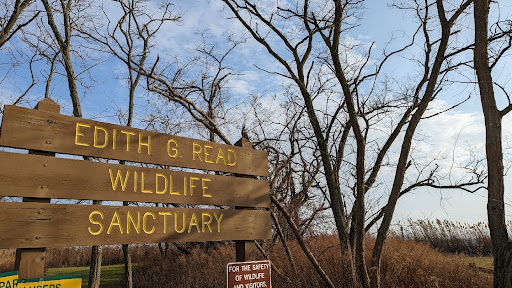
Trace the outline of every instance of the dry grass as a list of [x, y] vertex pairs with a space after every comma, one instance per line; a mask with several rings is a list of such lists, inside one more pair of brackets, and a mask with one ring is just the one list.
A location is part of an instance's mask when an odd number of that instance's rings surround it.
[[433, 247], [445, 252], [452, 253], [464, 253], [470, 255], [491, 255], [492, 251], [491, 242], [488, 226], [484, 223], [470, 224], [456, 222], [435, 220], [437, 221], [425, 220], [409, 220], [404, 224], [400, 224], [396, 225], [393, 233], [403, 239], [429, 243]]
[[[133, 261], [139, 265], [134, 270], [134, 286], [142, 288], [147, 287], [226, 287], [226, 264], [234, 261], [235, 255], [233, 243], [206, 243], [198, 244], [190, 243], [185, 245], [191, 252], [188, 256], [171, 245], [166, 255], [162, 255], [156, 245], [142, 245], [132, 246]], [[425, 243], [403, 240], [398, 237], [392, 237], [387, 240], [384, 252], [382, 266], [382, 287], [406, 288], [417, 287], [492, 287], [492, 276], [470, 266], [467, 255], [444, 254]], [[293, 240], [289, 243], [296, 265], [296, 274], [293, 270], [279, 241], [274, 247], [265, 246], [273, 263], [285, 277], [272, 272], [273, 287], [326, 287], [300, 249]], [[307, 239], [308, 245], [326, 272], [337, 287], [351, 287], [350, 264], [348, 257], [340, 252], [336, 236], [318, 236]], [[89, 266], [90, 248], [74, 247], [76, 248], [48, 248], [48, 267]], [[103, 265], [122, 264], [122, 253], [119, 246], [105, 246]], [[14, 270], [15, 249], [4, 250], [0, 250], [0, 273]], [[367, 260], [369, 264], [373, 239], [367, 239]]]
[[[386, 246], [382, 266], [382, 287], [476, 287], [492, 287], [491, 276], [477, 271], [469, 266], [462, 256], [442, 254], [428, 245], [411, 241], [404, 241], [398, 238], [390, 238]], [[136, 269], [134, 276], [134, 287], [225, 287], [226, 263], [234, 261], [234, 245], [220, 244], [214, 249], [210, 249], [207, 253], [200, 247], [194, 249], [191, 255], [184, 255], [175, 249], [166, 257], [154, 255]], [[270, 255], [273, 263], [288, 279], [273, 272], [272, 279], [274, 287], [322, 287], [326, 286], [316, 274], [296, 243], [291, 241], [290, 245], [295, 258], [297, 273], [293, 272], [284, 252], [279, 243]], [[342, 256], [335, 237], [329, 236], [322, 236], [309, 240], [309, 246], [337, 287], [350, 287], [350, 263], [347, 256]], [[371, 246], [371, 239], [366, 245]]]

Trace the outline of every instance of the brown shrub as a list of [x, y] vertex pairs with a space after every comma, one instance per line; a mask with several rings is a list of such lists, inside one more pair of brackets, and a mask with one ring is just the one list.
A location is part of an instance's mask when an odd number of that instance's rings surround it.
[[134, 269], [134, 287], [138, 287], [142, 288], [149, 287], [218, 287], [226, 287], [226, 264], [234, 261], [234, 250], [233, 245], [229, 245], [218, 243], [214, 249], [208, 249], [207, 254], [202, 247], [193, 249], [190, 255], [186, 255], [172, 247], [166, 256], [163, 256], [159, 253], [155, 253], [146, 258], [145, 264], [139, 266]]
[[14, 270], [14, 266], [16, 251], [15, 249], [0, 249], [0, 273], [9, 272], [13, 271]]
[[[463, 261], [463, 256], [443, 254], [425, 244], [411, 241], [404, 241], [397, 238], [390, 238], [386, 245], [383, 257], [382, 268], [382, 287], [408, 288], [413, 287], [492, 287], [491, 276], [476, 271]], [[192, 250], [191, 255], [186, 255], [173, 248], [166, 258], [155, 254], [146, 259], [145, 263], [136, 268], [134, 274], [134, 287], [222, 287], [226, 286], [226, 265], [230, 262], [234, 262], [235, 252], [232, 244], [226, 244], [218, 243], [214, 248], [210, 248], [207, 252], [200, 246]], [[290, 241], [289, 245], [295, 260], [297, 273], [294, 273], [281, 245], [277, 244], [270, 255], [272, 262], [285, 277], [279, 276], [278, 273], [272, 272], [273, 287], [324, 287], [324, 284], [314, 271], [311, 265], [298, 246], [294, 241]], [[308, 239], [308, 245], [326, 272], [337, 287], [351, 287], [350, 264], [348, 256], [342, 255], [337, 242], [337, 238], [333, 236], [320, 236]], [[372, 239], [367, 239], [367, 261], [370, 261]]]
[[[140, 263], [134, 270], [134, 287], [225, 287], [227, 263], [235, 261], [234, 245], [230, 243], [208, 243], [198, 244], [189, 243], [186, 248], [191, 250], [191, 255], [186, 255], [172, 245], [164, 257], [156, 245], [131, 245], [133, 263]], [[472, 269], [463, 259], [468, 256], [443, 254], [424, 243], [402, 240], [397, 237], [392, 237], [386, 242], [382, 264], [382, 287], [406, 288], [417, 287], [492, 287], [492, 278], [490, 274], [485, 274]], [[296, 274], [292, 269], [282, 245], [278, 243], [272, 248], [269, 255], [274, 265], [284, 276], [272, 271], [273, 287], [321, 287], [325, 286], [295, 241], [290, 241], [289, 245], [296, 264]], [[348, 256], [342, 255], [336, 236], [318, 236], [307, 239], [308, 245], [326, 272], [337, 287], [351, 287], [350, 264]], [[47, 253], [47, 267], [89, 266], [90, 247], [68, 247], [66, 248], [48, 248]], [[120, 246], [104, 246], [103, 265], [122, 264], [122, 254]], [[14, 270], [15, 249], [1, 249], [0, 254], [0, 273]], [[367, 247], [367, 260], [369, 264], [373, 239], [368, 238], [366, 243]]]

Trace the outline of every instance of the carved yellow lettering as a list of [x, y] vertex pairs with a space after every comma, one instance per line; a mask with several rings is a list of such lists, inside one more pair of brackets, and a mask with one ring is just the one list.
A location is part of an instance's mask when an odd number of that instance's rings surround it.
[[192, 228], [192, 226], [196, 226], [197, 232], [200, 232], [200, 228], [198, 223], [197, 220], [195, 213], [192, 213], [192, 214], [189, 226], [188, 233], [190, 233]]
[[89, 216], [89, 219], [91, 223], [99, 226], [99, 230], [95, 231], [90, 227], [88, 227], [88, 229], [89, 233], [93, 235], [97, 235], [101, 234], [104, 228], [102, 223], [99, 221], [97, 221], [93, 220], [93, 215], [100, 215], [101, 219], [104, 219], [104, 216], [102, 212], [100, 211], [92, 211]]
[[208, 160], [208, 156], [210, 155], [210, 151], [209, 153], [208, 149], [213, 149], [213, 146], [208, 145], [204, 145], [204, 162], [209, 163], [215, 163], [211, 160]]
[[112, 144], [112, 149], [115, 150], [116, 148], [116, 143], [117, 133], [116, 129], [113, 129], [113, 133], [112, 135], [113, 139]]
[[208, 186], [206, 186], [205, 182], [209, 182], [213, 181], [209, 178], [202, 178], [202, 185], [203, 197], [212, 197], [212, 195], [207, 193], [206, 194], [206, 190], [208, 189]]
[[182, 230], [178, 229], [178, 213], [175, 214], [175, 231], [178, 233], [183, 233], [185, 231], [186, 227], [186, 214], [184, 211], [182, 221]]
[[[94, 129], [94, 142], [93, 146], [96, 148], [105, 148], [108, 144], [108, 131], [103, 127], [99, 126], [95, 126]], [[104, 135], [103, 144], [98, 144], [98, 131], [103, 131]]]
[[196, 143], [193, 143], [193, 160], [196, 160], [196, 154], [201, 162], [202, 160], [201, 155], [202, 149], [201, 145]]
[[127, 234], [130, 234], [130, 223], [132, 224], [135, 229], [137, 234], [140, 234], [140, 212], [137, 212], [137, 223], [135, 223], [135, 221], [130, 212], [129, 210], [127, 213]]
[[130, 137], [136, 135], [136, 133], [129, 131], [121, 130], [121, 133], [126, 135], [126, 151], [129, 151], [130, 147]]
[[147, 215], [148, 217], [150, 214], [154, 221], [156, 219], [156, 215], [154, 213], [150, 212], [145, 212], [143, 218], [143, 230], [146, 234], [150, 234], [154, 233], [155, 229], [155, 226], [153, 226], [151, 230], [147, 230]]
[[167, 233], [167, 216], [172, 216], [172, 212], [159, 212], [159, 215], [162, 215], [164, 218], [164, 233]]
[[123, 231], [119, 215], [117, 211], [115, 211], [115, 212], [110, 223], [109, 227], [107, 231], [107, 234], [111, 234], [112, 227], [114, 226], [118, 226], [121, 234], [123, 234]]
[[193, 188], [197, 187], [198, 186], [194, 185], [193, 181], [196, 180], [200, 180], [200, 178], [198, 177], [190, 177], [190, 189], [189, 193], [190, 191], [190, 196], [193, 196]]
[[82, 136], [86, 136], [81, 132], [80, 131], [80, 127], [90, 128], [91, 126], [92, 125], [77, 122], [76, 125], [75, 141], [75, 145], [82, 146], [90, 146], [90, 144], [82, 142], [81, 143], [79, 137]]
[[151, 155], [151, 137], [149, 134], [147, 137], [147, 142], [142, 142], [142, 136], [143, 135], [139, 134], [139, 140], [138, 153], [142, 153], [142, 146], [146, 146], [147, 148], [148, 155]]
[[173, 184], [174, 183], [173, 180], [173, 176], [171, 175], [169, 175], [170, 189], [170, 194], [173, 195], [181, 195], [179, 191], [174, 191], [173, 188], [174, 187]]
[[214, 216], [217, 221], [218, 227], [218, 231], [220, 234], [221, 230], [221, 226], [220, 224], [223, 218], [223, 213], [220, 214], [220, 218], [218, 217], [216, 213], [214, 213]]
[[184, 183], [183, 188], [184, 186], [183, 190], [184, 188], [184, 194], [182, 195], [186, 196], [187, 194], [187, 177], [184, 177]]
[[222, 159], [224, 163], [224, 165], [228, 164], [226, 163], [226, 159], [224, 155], [224, 153], [221, 147], [219, 147], [218, 156], [217, 154], [216, 164], [220, 163], [219, 162], [219, 159]]
[[[167, 144], [167, 150], [169, 157], [174, 158], [176, 158], [178, 155], [178, 144], [174, 139], [170, 139]], [[171, 142], [174, 146], [176, 146], [171, 148]]]
[[153, 193], [153, 191], [149, 189], [145, 189], [145, 173], [143, 172], [141, 172], [141, 192], [146, 193]]
[[138, 175], [137, 171], [134, 171], [134, 192], [137, 192], [138, 176]]
[[[155, 193], [158, 194], [165, 194], [168, 188], [168, 180], [166, 176], [164, 174], [156, 173], [156, 184]], [[159, 178], [163, 178], [164, 180], [164, 190], [159, 190]]]
[[123, 191], [125, 191], [130, 172], [128, 171], [126, 171], [126, 175], [124, 179], [124, 181], [121, 172], [121, 170], [118, 170], [116, 175], [115, 180], [111, 168], [109, 168], [109, 172], [112, 186], [112, 189], [115, 191], [117, 189], [118, 181], [122, 182], [121, 183], [122, 192]]
[[228, 165], [231, 166], [235, 166], [237, 163], [237, 156], [235, 151], [231, 149], [227, 149], [228, 153]]
[[[202, 213], [202, 231], [204, 234], [205, 230], [205, 226], [207, 226], [211, 234], [212, 230], [210, 226], [210, 222], [211, 223], [213, 219], [211, 215], [212, 214], [206, 213]], [[206, 216], [210, 219], [206, 220], [205, 220], [205, 216]]]

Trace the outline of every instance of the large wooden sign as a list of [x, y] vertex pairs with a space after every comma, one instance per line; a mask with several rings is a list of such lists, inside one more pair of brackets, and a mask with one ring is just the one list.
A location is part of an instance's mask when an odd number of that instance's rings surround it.
[[[122, 201], [139, 202], [138, 206], [75, 205], [42, 203], [0, 203], [0, 248], [36, 248], [40, 247], [171, 242], [266, 239], [271, 237], [268, 182], [237, 175], [268, 176], [267, 153], [257, 150], [191, 139], [62, 115], [58, 113], [58, 105], [46, 98], [37, 105], [47, 108], [37, 110], [10, 106], [5, 106], [0, 135], [0, 146], [28, 149], [43, 154], [50, 152], [131, 161], [129, 165], [124, 165], [5, 152], [0, 152], [0, 196], [16, 196], [45, 199], [39, 202], [50, 202], [49, 198]], [[200, 206], [192, 208], [157, 208], [150, 203], [216, 205], [220, 209], [204, 209]], [[172, 170], [169, 166], [196, 169], [194, 173]], [[156, 168], [147, 168], [141, 163], [161, 165]], [[231, 209], [236, 207], [262, 207], [258, 209]], [[228, 172], [222, 176], [208, 171]]]

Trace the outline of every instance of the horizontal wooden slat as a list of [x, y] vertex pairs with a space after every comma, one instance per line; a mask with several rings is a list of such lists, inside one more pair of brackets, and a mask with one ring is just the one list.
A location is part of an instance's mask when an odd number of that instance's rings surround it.
[[268, 176], [268, 159], [267, 152], [169, 135], [106, 123], [14, 106], [5, 106], [0, 137], [0, 146], [39, 150], [60, 153], [98, 157], [173, 166], [260, 176]]
[[271, 231], [270, 212], [261, 210], [205, 209], [134, 207], [118, 206], [77, 205], [27, 203], [0, 203], [0, 248], [25, 248], [125, 244], [171, 242], [186, 242], [232, 240], [267, 239], [271, 237]]
[[89, 161], [66, 159], [34, 155], [0, 152], [0, 196], [13, 196], [47, 198], [101, 200], [187, 204], [200, 204], [257, 207], [269, 207], [269, 185], [267, 181], [262, 180], [175, 171], [160, 169], [154, 169], [123, 165], [100, 163]]

